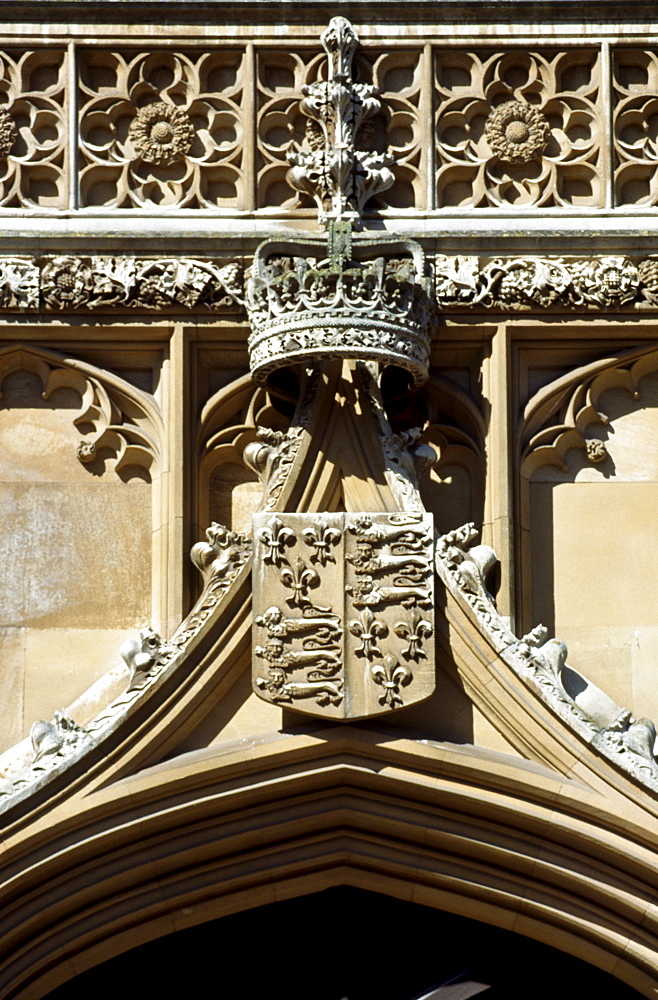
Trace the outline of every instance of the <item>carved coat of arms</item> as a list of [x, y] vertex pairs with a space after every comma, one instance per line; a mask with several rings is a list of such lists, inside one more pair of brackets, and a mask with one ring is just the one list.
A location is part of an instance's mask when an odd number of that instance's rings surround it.
[[424, 513], [295, 514], [262, 512], [254, 516], [254, 611], [253, 678], [255, 691], [265, 700], [309, 713], [337, 719], [353, 719], [387, 713], [422, 700], [432, 694], [435, 685], [433, 591], [433, 527], [431, 515]]

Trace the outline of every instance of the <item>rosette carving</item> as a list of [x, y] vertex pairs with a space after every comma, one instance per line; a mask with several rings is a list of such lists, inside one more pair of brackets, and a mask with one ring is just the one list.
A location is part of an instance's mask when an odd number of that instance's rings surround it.
[[167, 165], [184, 158], [191, 148], [195, 133], [193, 125], [188, 115], [179, 108], [161, 102], [157, 102], [138, 111], [129, 129], [129, 137], [138, 155], [143, 161], [160, 165]]
[[242, 103], [242, 54], [235, 51], [195, 53], [156, 51], [135, 53], [98, 51], [81, 52], [80, 91], [81, 196], [83, 205], [117, 208], [148, 206], [206, 208], [240, 205], [242, 193], [243, 122]]
[[526, 163], [541, 156], [546, 148], [550, 132], [549, 122], [541, 112], [529, 105], [518, 101], [510, 101], [495, 108], [490, 114], [485, 126], [485, 136], [490, 147], [501, 161], [512, 163]]
[[437, 189], [438, 207], [599, 205], [603, 204], [599, 98], [600, 86], [599, 54], [593, 49], [563, 52], [558, 55], [543, 52], [441, 51], [436, 53], [438, 170]]

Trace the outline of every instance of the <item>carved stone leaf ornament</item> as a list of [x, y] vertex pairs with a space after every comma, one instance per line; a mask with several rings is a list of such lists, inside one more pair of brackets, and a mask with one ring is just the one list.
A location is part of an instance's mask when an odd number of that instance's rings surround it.
[[316, 200], [320, 220], [355, 218], [360, 216], [368, 199], [391, 186], [395, 180], [392, 172], [393, 158], [390, 154], [364, 149], [359, 139], [364, 135], [366, 124], [380, 109], [377, 87], [354, 82], [352, 66], [359, 39], [349, 22], [344, 17], [334, 17], [320, 39], [329, 61], [328, 80], [303, 86], [304, 99], [299, 109], [313, 120], [307, 129], [305, 148], [290, 151], [287, 157], [292, 166], [287, 179], [295, 189], [309, 193]]
[[[433, 528], [431, 515], [423, 513], [376, 513], [312, 515], [262, 512], [254, 516], [254, 592], [253, 678], [255, 691], [267, 701], [334, 719], [364, 718], [408, 706], [429, 696], [434, 688], [433, 603]], [[326, 539], [332, 550], [311, 564], [305, 560], [318, 539]], [[272, 540], [286, 538], [280, 552]]]

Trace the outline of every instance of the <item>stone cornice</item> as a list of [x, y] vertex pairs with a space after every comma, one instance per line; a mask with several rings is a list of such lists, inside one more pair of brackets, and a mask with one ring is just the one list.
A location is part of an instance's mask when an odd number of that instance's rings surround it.
[[[445, 0], [378, 0], [348, 0], [340, 6], [345, 16], [380, 22], [382, 7], [386, 8], [388, 18], [395, 16], [402, 21], [417, 24], [424, 17], [437, 24], [456, 22], [498, 25], [511, 22], [571, 24], [594, 23], [623, 23], [652, 22], [655, 16], [655, 4], [647, 0], [637, 0], [630, 5], [612, 1], [584, 0], [576, 6], [567, 0]], [[328, 12], [335, 13], [337, 4], [331, 0], [315, 0], [311, 3], [299, 4], [274, 0], [250, 0], [229, 4], [216, 0], [142, 0], [136, 3], [128, 0], [92, 0], [83, 4], [74, 0], [49, 0], [37, 5], [33, 0], [18, 0], [0, 13], [0, 21], [15, 21], [17, 12], [41, 22], [45, 6], [50, 20], [68, 20], [77, 21], [120, 16], [142, 24], [146, 15], [155, 21], [159, 14], [168, 15], [175, 12], [177, 21], [182, 22], [198, 18], [200, 14], [206, 13], [216, 19], [221, 12], [221, 20], [249, 22], [257, 17], [261, 22], [294, 23], [308, 23], [312, 14], [321, 20], [328, 20]]]

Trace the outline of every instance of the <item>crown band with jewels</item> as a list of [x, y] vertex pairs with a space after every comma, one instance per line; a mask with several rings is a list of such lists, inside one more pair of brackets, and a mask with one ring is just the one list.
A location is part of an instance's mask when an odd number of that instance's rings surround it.
[[322, 243], [307, 241], [291, 244], [267, 242], [256, 251], [252, 275], [247, 284], [247, 307], [252, 328], [249, 346], [251, 374], [263, 383], [271, 373], [280, 368], [335, 359], [359, 359], [397, 366], [409, 371], [416, 386], [428, 378], [429, 340], [427, 329], [431, 306], [423, 252], [419, 245], [411, 241], [386, 242], [374, 240], [357, 241], [352, 249], [349, 235], [339, 251], [333, 252], [330, 238], [330, 258], [318, 261], [316, 255], [324, 250]]

